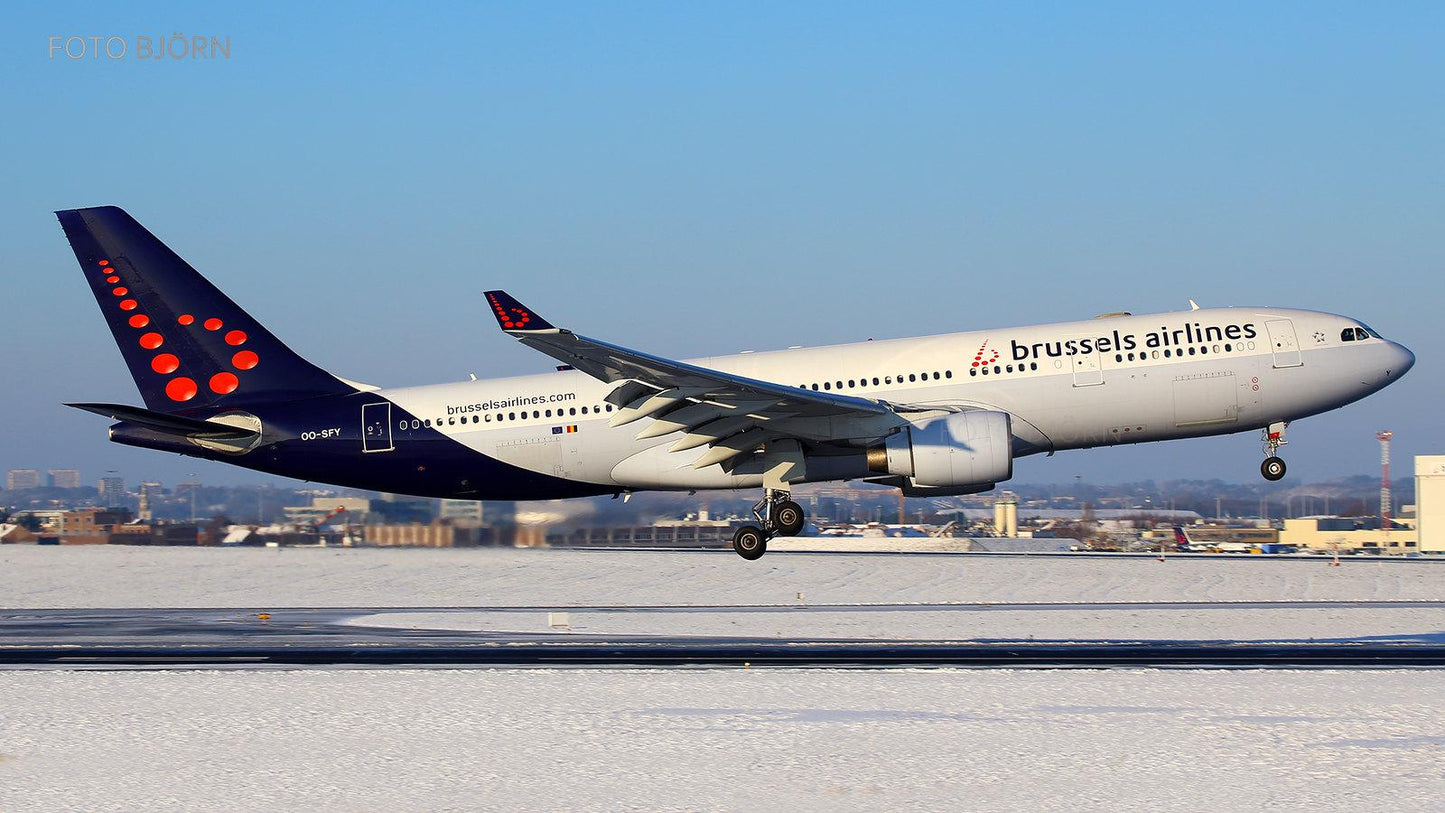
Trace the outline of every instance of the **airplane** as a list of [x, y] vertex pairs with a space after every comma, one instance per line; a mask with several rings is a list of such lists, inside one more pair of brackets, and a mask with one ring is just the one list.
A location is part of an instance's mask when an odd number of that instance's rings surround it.
[[[1185, 529], [1180, 525], [1174, 525], [1173, 530], [1175, 541], [1175, 550], [1179, 552], [1192, 552], [1206, 549], [1202, 546], [1197, 548]], [[1161, 542], [1161, 555], [1163, 550]]]
[[542, 500], [654, 490], [763, 489], [751, 523], [736, 529], [732, 547], [746, 560], [762, 557], [771, 538], [798, 534], [807, 518], [790, 493], [798, 483], [861, 480], [899, 488], [907, 496], [931, 497], [983, 493], [1012, 478], [1014, 458], [1080, 449], [1261, 430], [1264, 478], [1278, 481], [1287, 470], [1279, 455], [1288, 423], [1347, 405], [1392, 384], [1412, 367], [1415, 355], [1355, 318], [1305, 310], [1267, 307], [1203, 308], [1147, 315], [1113, 313], [1083, 321], [678, 360], [633, 350], [562, 329], [502, 290], [484, 292], [486, 305], [505, 334], [561, 363], [537, 375], [387, 389], [337, 377], [300, 357], [119, 207], [59, 210], [58, 219], [137, 385], [145, 407], [105, 403], [68, 404], [118, 421], [108, 429], [113, 442], [214, 460], [292, 478], [419, 496], [482, 500]]

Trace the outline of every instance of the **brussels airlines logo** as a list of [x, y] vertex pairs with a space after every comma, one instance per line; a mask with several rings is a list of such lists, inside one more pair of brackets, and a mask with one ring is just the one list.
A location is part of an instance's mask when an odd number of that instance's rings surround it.
[[[992, 349], [988, 348], [988, 342], [986, 339], [976, 354], [971, 366], [976, 368], [982, 366], [988, 366], [997, 362], [1000, 358], [1000, 354], [997, 349]], [[986, 352], [991, 357], [985, 358]]]
[[496, 297], [488, 295], [490, 302], [502, 326], [507, 329], [521, 329], [532, 320], [530, 313], [521, 308], [515, 307], [505, 308]]
[[[1107, 335], [1096, 337], [1026, 343], [1010, 340], [1011, 359], [1016, 362], [1047, 357], [1060, 357], [1104, 353], [1128, 352], [1138, 349], [1182, 348], [1190, 345], [1254, 339], [1259, 335], [1254, 323], [1204, 326], [1196, 321], [1177, 328], [1161, 327], [1157, 330], [1141, 334], [1113, 331]], [[979, 360], [976, 356], [975, 367]]]

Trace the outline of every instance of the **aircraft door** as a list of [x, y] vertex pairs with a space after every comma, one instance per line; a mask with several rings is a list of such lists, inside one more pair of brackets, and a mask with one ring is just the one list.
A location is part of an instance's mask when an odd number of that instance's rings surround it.
[[363, 404], [362, 409], [362, 428], [363, 452], [368, 453], [392, 451], [395, 447], [392, 440], [391, 417], [391, 402], [386, 402]]
[[1273, 349], [1273, 367], [1278, 368], [1297, 367], [1302, 365], [1302, 359], [1292, 321], [1288, 319], [1268, 320], [1265, 325]]
[[1078, 387], [1098, 385], [1103, 383], [1100, 355], [1095, 345], [1091, 342], [1092, 350], [1088, 353], [1082, 353], [1072, 356], [1073, 386]]

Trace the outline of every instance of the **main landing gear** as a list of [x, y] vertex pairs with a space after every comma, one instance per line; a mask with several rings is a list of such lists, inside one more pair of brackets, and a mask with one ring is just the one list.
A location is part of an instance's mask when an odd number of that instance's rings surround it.
[[779, 536], [794, 536], [802, 530], [806, 521], [806, 516], [801, 506], [791, 500], [789, 491], [781, 489], [765, 489], [764, 499], [753, 507], [753, 513], [762, 527], [749, 524], [736, 529], [733, 539], [733, 546], [738, 555], [748, 560], [756, 560], [766, 552], [767, 540]]
[[1283, 422], [1277, 422], [1272, 424], [1262, 432], [1263, 449], [1266, 459], [1262, 462], [1260, 470], [1263, 478], [1271, 482], [1280, 480], [1285, 476], [1287, 469], [1285, 462], [1277, 454], [1277, 449], [1287, 443], [1284, 437], [1287, 424]]

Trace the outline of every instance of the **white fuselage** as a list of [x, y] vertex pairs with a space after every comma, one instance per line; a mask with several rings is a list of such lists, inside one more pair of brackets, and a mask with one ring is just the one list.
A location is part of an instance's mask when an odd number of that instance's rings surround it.
[[[1406, 372], [1414, 358], [1400, 345], [1366, 334], [1357, 320], [1323, 312], [1269, 308], [1216, 308], [1138, 316], [1122, 315], [1084, 321], [694, 359], [693, 364], [759, 380], [918, 407], [992, 409], [1011, 414], [1016, 455], [1255, 430], [1336, 408], [1376, 391]], [[721, 466], [690, 467], [706, 449], [667, 452], [676, 437], [636, 438], [645, 422], [609, 428], [612, 406], [603, 399], [617, 386], [569, 369], [546, 374], [386, 390], [377, 393], [419, 418], [421, 425], [392, 427], [399, 437], [430, 427], [485, 455], [531, 471], [621, 489], [755, 488], [762, 480], [757, 473], [726, 472]], [[825, 467], [809, 474], [810, 481], [855, 476]], [[1362, 338], [1345, 341], [1341, 337], [1357, 328]]]

